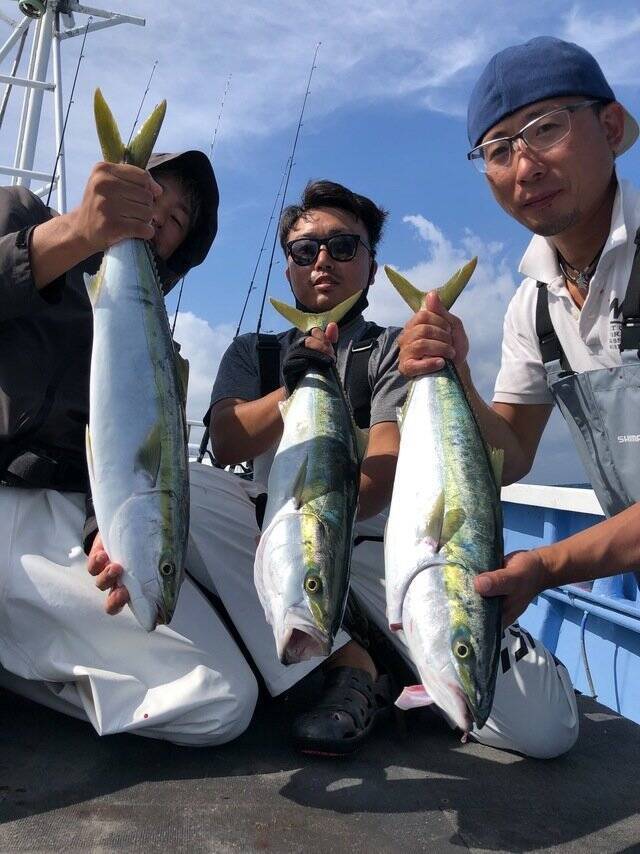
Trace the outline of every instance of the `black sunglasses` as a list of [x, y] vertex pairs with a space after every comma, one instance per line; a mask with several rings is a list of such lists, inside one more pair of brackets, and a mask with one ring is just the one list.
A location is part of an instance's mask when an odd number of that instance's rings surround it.
[[287, 253], [298, 266], [307, 266], [315, 262], [322, 247], [326, 248], [331, 258], [336, 261], [345, 262], [352, 260], [356, 254], [360, 243], [369, 253], [373, 254], [371, 249], [358, 234], [352, 234], [341, 233], [325, 238], [318, 238], [308, 237], [296, 239], [286, 244]]

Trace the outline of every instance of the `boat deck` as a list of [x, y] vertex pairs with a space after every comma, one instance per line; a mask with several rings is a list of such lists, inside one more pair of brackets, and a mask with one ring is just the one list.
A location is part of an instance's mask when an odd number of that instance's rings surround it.
[[301, 698], [261, 702], [249, 730], [239, 740], [219, 748], [193, 749], [127, 735], [99, 738], [88, 725], [0, 691], [0, 851], [130, 852], [204, 851], [343, 852], [481, 851], [640, 852], [640, 727], [586, 698], [580, 698], [582, 732], [575, 750], [557, 761], [534, 761], [470, 743], [465, 745], [437, 718], [423, 709], [384, 722], [361, 754], [352, 759], [326, 760], [295, 754], [288, 741], [288, 728]]

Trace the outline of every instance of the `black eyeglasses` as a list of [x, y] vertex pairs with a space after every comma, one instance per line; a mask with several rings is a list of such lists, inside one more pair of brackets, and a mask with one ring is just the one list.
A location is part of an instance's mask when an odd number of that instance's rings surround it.
[[360, 244], [371, 254], [373, 254], [371, 249], [358, 234], [352, 234], [341, 233], [325, 238], [304, 237], [290, 241], [286, 244], [287, 253], [298, 266], [307, 266], [315, 262], [323, 245], [333, 260], [340, 262], [347, 262], [354, 258]]

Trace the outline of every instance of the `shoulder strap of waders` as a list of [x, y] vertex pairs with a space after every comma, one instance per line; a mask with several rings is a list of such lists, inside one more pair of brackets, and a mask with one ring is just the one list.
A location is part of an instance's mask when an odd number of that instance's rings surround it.
[[635, 236], [635, 252], [626, 293], [622, 306], [622, 321], [620, 347], [621, 351], [631, 349], [640, 350], [640, 227]]
[[346, 388], [356, 425], [362, 429], [369, 428], [372, 390], [370, 385], [368, 373], [369, 359], [380, 335], [384, 332], [384, 328], [372, 322], [368, 322], [361, 338], [353, 342], [347, 367], [345, 379]]
[[545, 366], [554, 361], [559, 361], [563, 372], [568, 373], [573, 373], [572, 369], [557, 336], [550, 317], [548, 298], [548, 291], [546, 283], [537, 281], [536, 320], [536, 334], [538, 338], [543, 363]]
[[258, 334], [256, 346], [260, 373], [260, 395], [263, 397], [281, 386], [280, 377], [280, 342], [277, 335], [261, 333]]

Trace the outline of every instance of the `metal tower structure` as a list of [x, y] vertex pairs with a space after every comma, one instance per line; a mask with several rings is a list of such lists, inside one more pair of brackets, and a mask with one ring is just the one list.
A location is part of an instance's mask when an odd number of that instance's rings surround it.
[[[83, 5], [73, 0], [19, 0], [17, 7], [23, 18], [17, 22], [0, 12], [0, 18], [12, 27], [12, 33], [0, 48], [0, 63], [15, 50], [15, 55], [10, 74], [0, 74], [0, 84], [6, 84], [0, 107], [0, 127], [4, 118], [7, 103], [14, 87], [24, 88], [24, 93], [13, 166], [0, 164], [0, 175], [9, 175], [14, 185], [21, 184], [29, 188], [32, 181], [38, 182], [37, 196], [46, 196], [55, 186], [57, 199], [57, 210], [62, 213], [66, 212], [65, 162], [63, 137], [64, 119], [61, 73], [60, 45], [63, 40], [123, 23], [145, 26], [145, 19]], [[46, 91], [54, 97], [54, 133], [50, 136], [54, 144], [55, 174], [34, 170], [34, 160], [40, 125], [43, 97]], [[30, 32], [32, 36], [28, 70], [25, 77], [17, 76], [25, 43]], [[76, 25], [76, 15], [89, 16], [84, 26]], [[51, 55], [53, 68], [53, 81], [47, 79]]]

